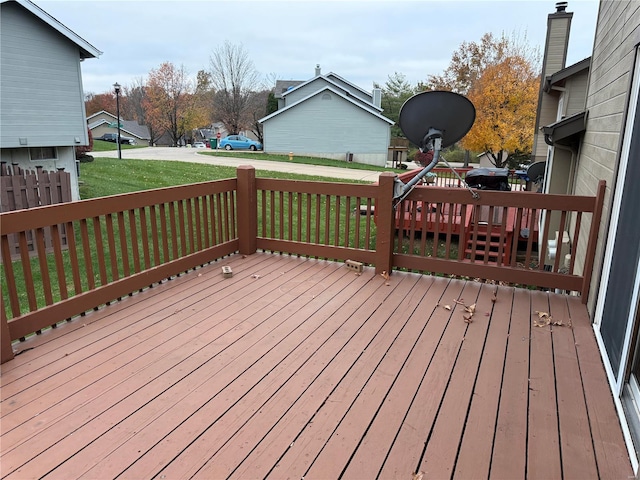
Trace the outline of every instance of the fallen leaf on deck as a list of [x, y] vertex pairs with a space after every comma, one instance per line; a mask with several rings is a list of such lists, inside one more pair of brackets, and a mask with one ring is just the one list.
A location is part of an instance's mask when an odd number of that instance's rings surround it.
[[492, 303], [495, 303], [497, 300], [497, 293], [494, 293], [492, 298], [491, 299]]
[[422, 480], [424, 476], [424, 472], [417, 472], [413, 474], [412, 479], [413, 480]]
[[472, 323], [473, 319], [472, 321], [473, 314], [471, 313], [465, 313], [463, 316], [466, 324], [467, 323]]
[[465, 306], [465, 311], [466, 311], [473, 315], [475, 313], [476, 305], [477, 304], [473, 304], [469, 306]]
[[384, 270], [381, 274], [382, 277], [386, 280], [390, 279], [389, 278], [389, 274], [385, 271]]
[[536, 311], [534, 312], [538, 315], [538, 319], [534, 319], [534, 326], [539, 327], [544, 327], [550, 325], [552, 320], [552, 316], [549, 313], [545, 312]]
[[451, 306], [449, 305], [444, 305], [443, 308], [450, 311], [451, 310]]

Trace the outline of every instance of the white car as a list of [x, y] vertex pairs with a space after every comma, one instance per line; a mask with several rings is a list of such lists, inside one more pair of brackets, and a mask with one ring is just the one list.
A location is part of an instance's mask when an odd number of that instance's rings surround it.
[[201, 142], [196, 142], [194, 143], [193, 144], [193, 148], [206, 148], [206, 147], [205, 143]]

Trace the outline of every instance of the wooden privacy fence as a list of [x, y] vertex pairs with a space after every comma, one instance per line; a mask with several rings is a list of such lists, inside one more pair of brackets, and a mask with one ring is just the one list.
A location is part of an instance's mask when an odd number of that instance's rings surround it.
[[[12, 342], [144, 288], [233, 253], [252, 254], [259, 250], [344, 261], [348, 259], [375, 266], [376, 272], [387, 275], [396, 267], [421, 272], [471, 277], [580, 292], [586, 301], [604, 193], [604, 182], [595, 197], [550, 196], [527, 192], [483, 192], [475, 200], [466, 189], [419, 186], [394, 210], [393, 197], [395, 174], [383, 173], [378, 184], [366, 185], [267, 179], [256, 179], [253, 167], [238, 167], [237, 178], [147, 191], [0, 214], [2, 273], [1, 337], [3, 362], [13, 358]], [[545, 245], [551, 224], [570, 232], [572, 258], [583, 247], [581, 270], [573, 260], [567, 273], [560, 272], [559, 264], [532, 267], [528, 264], [536, 257], [534, 245]], [[465, 259], [453, 246], [466, 243], [466, 223], [456, 235], [451, 231], [454, 214], [475, 220], [475, 249], [481, 242], [478, 232], [496, 230], [503, 249], [497, 258], [476, 249], [473, 256]], [[505, 243], [512, 242], [513, 252], [521, 249], [520, 233], [528, 228], [531, 233], [524, 245], [524, 263], [504, 254]], [[435, 231], [418, 230], [418, 206], [436, 217]], [[496, 221], [495, 210], [514, 207], [513, 236], [507, 237], [507, 214]], [[68, 248], [64, 250], [55, 233], [62, 225], [68, 233]], [[12, 260], [9, 236], [18, 236], [19, 260]], [[410, 212], [409, 224], [396, 232], [397, 216]], [[45, 248], [44, 229], [52, 229], [53, 250]], [[483, 208], [489, 210], [489, 221], [477, 220]], [[535, 223], [540, 222], [541, 238], [534, 243]], [[31, 253], [26, 241], [29, 234], [34, 238], [35, 251]], [[486, 248], [493, 248], [494, 239], [489, 240]]]
[[71, 192], [70, 173], [63, 170], [53, 171], [47, 171], [37, 166], [35, 170], [24, 170], [16, 164], [9, 165], [4, 161], [0, 166], [1, 202], [0, 211], [4, 212], [72, 201]]
[[[71, 192], [70, 174], [62, 170], [54, 171], [47, 171], [37, 166], [35, 170], [24, 170], [16, 164], [9, 165], [4, 161], [0, 165], [0, 212], [6, 212], [68, 202], [72, 201]], [[9, 247], [12, 255], [17, 256], [20, 250], [18, 236], [9, 237]], [[49, 249], [53, 247], [53, 240], [51, 234], [51, 228], [44, 228], [44, 245]], [[67, 241], [64, 226], [60, 226], [58, 230], [61, 244], [66, 245]], [[29, 250], [34, 251], [33, 239], [30, 231], [26, 239]]]

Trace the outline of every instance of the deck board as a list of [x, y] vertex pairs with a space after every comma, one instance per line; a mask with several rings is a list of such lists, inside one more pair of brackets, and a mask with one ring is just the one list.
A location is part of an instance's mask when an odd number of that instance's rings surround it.
[[[585, 306], [572, 297], [396, 271], [387, 281], [367, 267], [361, 276], [334, 262], [261, 253], [249, 256], [234, 255], [121, 300], [20, 344], [23, 353], [2, 366], [1, 457], [2, 478], [376, 478], [409, 478], [420, 471], [428, 478], [575, 478], [624, 478], [632, 472]], [[534, 327], [535, 311], [547, 309], [563, 326]], [[471, 324], [463, 321], [464, 305], [477, 304]], [[223, 279], [221, 265], [233, 267], [233, 278]]]
[[[562, 476], [557, 415], [554, 409], [549, 409], [548, 405], [556, 405], [556, 392], [552, 338], [553, 326], [536, 326], [535, 322], [541, 320], [536, 312], [550, 312], [548, 296], [541, 292], [533, 292], [531, 296], [531, 322], [534, 326], [531, 330], [530, 365], [529, 381], [528, 442], [528, 464], [527, 476], [531, 478], [558, 478]], [[546, 462], [534, 462], [538, 458], [545, 458]]]

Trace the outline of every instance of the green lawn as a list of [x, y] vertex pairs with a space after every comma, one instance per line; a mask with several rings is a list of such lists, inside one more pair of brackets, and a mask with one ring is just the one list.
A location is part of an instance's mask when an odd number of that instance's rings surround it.
[[[236, 168], [223, 166], [171, 161], [118, 159], [97, 157], [93, 162], [80, 164], [80, 194], [82, 199], [86, 199], [156, 188], [230, 178], [236, 178]], [[256, 176], [266, 178], [275, 178], [352, 183], [361, 183], [357, 181], [281, 172], [256, 170]]]
[[[279, 155], [257, 152], [228, 152], [223, 150], [217, 151], [206, 150], [199, 153], [216, 157], [245, 157], [250, 155], [250, 158], [258, 160], [267, 160], [295, 164], [306, 164], [351, 169], [374, 171], [379, 171], [381, 167], [377, 166], [324, 158], [300, 156], [293, 156], [290, 160], [288, 155]], [[395, 169], [385, 169], [397, 173], [402, 173], [407, 170]]]

